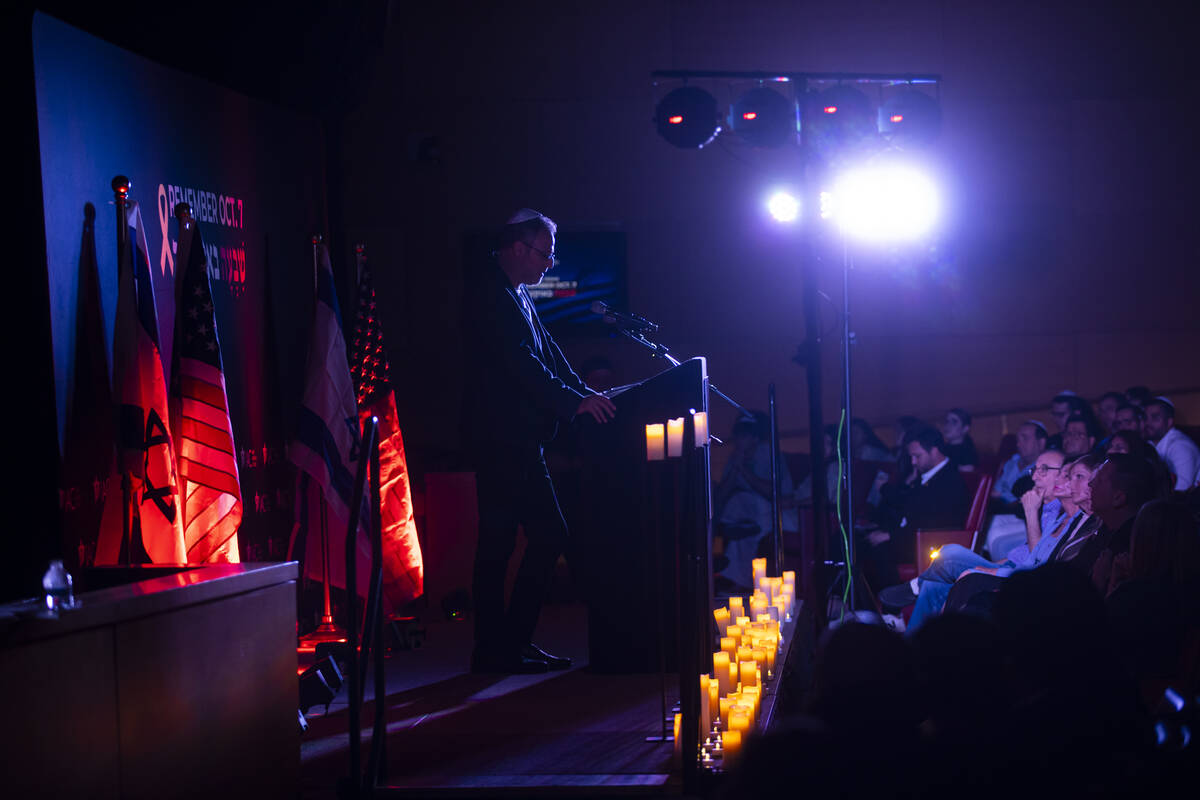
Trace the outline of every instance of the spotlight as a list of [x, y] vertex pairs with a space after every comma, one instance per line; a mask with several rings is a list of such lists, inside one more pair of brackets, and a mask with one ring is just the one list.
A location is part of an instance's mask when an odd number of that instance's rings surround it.
[[799, 201], [792, 195], [785, 191], [777, 191], [768, 199], [767, 204], [768, 211], [776, 221], [783, 223], [790, 223], [797, 219], [799, 212]]
[[325, 657], [312, 665], [299, 676], [299, 709], [302, 715], [315, 705], [328, 705], [335, 698], [343, 683], [342, 675], [333, 657]]
[[802, 108], [801, 129], [804, 143], [827, 158], [839, 150], [859, 143], [876, 133], [875, 119], [869, 99], [860, 91], [848, 85], [838, 85], [821, 92], [807, 95]]
[[879, 241], [918, 238], [933, 226], [939, 212], [939, 198], [933, 183], [925, 176], [910, 166], [893, 164], [865, 167], [846, 173], [836, 184], [829, 194], [828, 210], [830, 216], [844, 232], [857, 238]]
[[931, 95], [912, 89], [906, 89], [891, 97], [880, 106], [878, 114], [878, 127], [881, 134], [895, 145], [900, 148], [925, 146], [936, 138], [940, 130], [941, 116], [939, 104]]
[[656, 108], [655, 122], [659, 134], [674, 146], [689, 149], [702, 148], [712, 141], [721, 129], [716, 99], [708, 92], [696, 87], [684, 86], [670, 92], [659, 101]]
[[772, 148], [795, 142], [798, 131], [798, 116], [796, 104], [773, 89], [759, 86], [744, 93], [732, 106], [729, 116], [729, 128], [752, 146]]

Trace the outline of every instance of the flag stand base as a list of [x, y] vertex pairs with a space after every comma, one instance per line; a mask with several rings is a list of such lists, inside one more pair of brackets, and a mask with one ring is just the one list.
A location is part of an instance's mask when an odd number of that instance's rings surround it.
[[305, 653], [314, 653], [318, 645], [331, 642], [344, 644], [347, 640], [346, 632], [329, 617], [325, 617], [316, 630], [299, 638], [298, 652]]

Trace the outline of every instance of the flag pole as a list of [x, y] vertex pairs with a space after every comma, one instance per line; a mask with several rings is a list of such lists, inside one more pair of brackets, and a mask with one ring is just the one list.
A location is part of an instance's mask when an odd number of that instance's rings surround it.
[[[132, 182], [124, 175], [117, 175], [112, 179], [111, 186], [113, 191], [117, 218], [118, 284], [120, 286], [122, 263], [129, 246], [128, 223], [128, 200]], [[133, 517], [132, 508], [133, 500], [132, 479], [122, 457], [121, 462], [122, 476], [121, 480], [122, 492], [122, 541], [124, 546], [126, 566], [133, 565]], [[120, 431], [120, 423], [118, 419], [118, 431]]]
[[[320, 493], [320, 515], [319, 513], [322, 558], [323, 610], [320, 624], [314, 631], [300, 638], [300, 651], [315, 651], [317, 644], [328, 642], [347, 642], [347, 637], [344, 629], [337, 625], [332, 614], [330, 579], [330, 546], [328, 530], [327, 504], [323, 493]], [[313, 254], [314, 297], [316, 297], [319, 251], [323, 239], [319, 233], [312, 236]], [[356, 595], [349, 585], [346, 592], [351, 602], [355, 602]]]

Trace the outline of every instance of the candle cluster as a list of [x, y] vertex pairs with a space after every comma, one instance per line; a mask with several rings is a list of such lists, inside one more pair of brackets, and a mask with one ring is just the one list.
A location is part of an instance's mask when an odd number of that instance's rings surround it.
[[[684, 417], [667, 420], [665, 426], [661, 423], [646, 424], [646, 452], [648, 461], [661, 461], [668, 457], [681, 457], [683, 449]], [[694, 435], [694, 447], [702, 447], [708, 444], [709, 440], [707, 421], [707, 412], [692, 412]]]
[[782, 645], [781, 625], [791, 619], [795, 600], [795, 572], [787, 571], [778, 577], [767, 577], [765, 559], [755, 559], [752, 564], [755, 592], [750, 598], [731, 597], [727, 606], [713, 610], [720, 649], [713, 653], [713, 674], [700, 676], [701, 716], [701, 763], [707, 766], [728, 766], [736, 762], [745, 739], [757, 726], [766, 680], [773, 678], [776, 658]]

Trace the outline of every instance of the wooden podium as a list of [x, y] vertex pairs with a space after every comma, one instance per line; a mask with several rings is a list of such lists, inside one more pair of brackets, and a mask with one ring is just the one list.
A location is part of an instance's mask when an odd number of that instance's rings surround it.
[[[580, 440], [584, 459], [579, 519], [574, 523], [581, 542], [588, 607], [590, 668], [600, 673], [642, 673], [678, 670], [699, 658], [710, 639], [712, 587], [710, 519], [711, 493], [708, 446], [695, 447], [691, 412], [708, 412], [708, 382], [705, 359], [694, 358], [611, 396], [618, 412], [614, 420], [604, 425], [581, 421]], [[682, 456], [648, 463], [645, 426], [681, 417], [686, 420]]]

